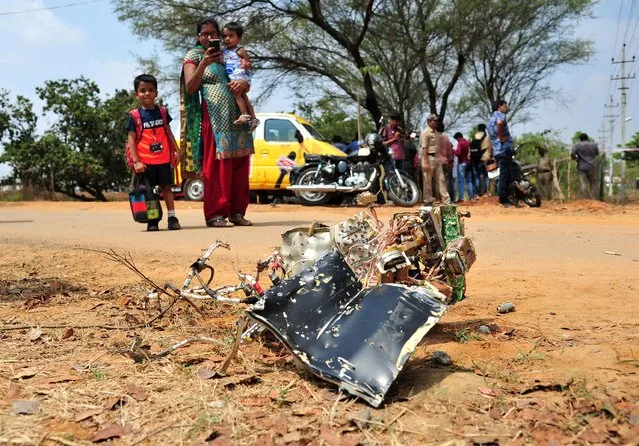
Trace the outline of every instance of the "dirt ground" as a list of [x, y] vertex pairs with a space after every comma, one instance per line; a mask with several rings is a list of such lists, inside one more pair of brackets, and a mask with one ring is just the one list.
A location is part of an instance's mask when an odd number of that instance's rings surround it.
[[[375, 409], [296, 368], [291, 356], [281, 345], [267, 338], [243, 345], [226, 378], [207, 378], [205, 372], [218, 368], [234, 342], [233, 324], [243, 309], [225, 304], [201, 304], [200, 313], [181, 303], [148, 328], [131, 328], [158, 315], [155, 309], [141, 309], [147, 287], [138, 276], [92, 249], [129, 253], [140, 270], [157, 283], [181, 283], [191, 262], [216, 238], [231, 243], [231, 250], [214, 253], [215, 284], [236, 283], [236, 271], [252, 272], [256, 261], [269, 255], [284, 230], [317, 220], [331, 224], [357, 213], [357, 208], [306, 208], [295, 205], [251, 206], [248, 216], [256, 223], [251, 228], [205, 229], [200, 204], [178, 202], [178, 214], [185, 230], [145, 234], [143, 226], [132, 222], [125, 203], [0, 203], [0, 444], [41, 445], [78, 445], [101, 441], [121, 445], [148, 444], [289, 444], [296, 445], [503, 444], [639, 444], [639, 207], [618, 207], [597, 203], [545, 204], [541, 209], [502, 209], [489, 200], [461, 208], [474, 214], [466, 222], [467, 232], [475, 241], [479, 257], [468, 276], [468, 298], [450, 309], [414, 352], [380, 409]], [[136, 340], [155, 353], [192, 336], [206, 336], [215, 342], [192, 344], [156, 361], [138, 363], [122, 353]], [[436, 365], [430, 358], [439, 349], [453, 357], [451, 366]], [[495, 308], [506, 301], [516, 304], [516, 312], [500, 315]], [[385, 221], [399, 209], [385, 206], [377, 212]], [[491, 334], [478, 333], [479, 325], [491, 326]]]

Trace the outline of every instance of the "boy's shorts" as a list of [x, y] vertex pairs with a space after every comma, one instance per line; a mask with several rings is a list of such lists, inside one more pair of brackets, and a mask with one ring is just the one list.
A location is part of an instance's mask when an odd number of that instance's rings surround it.
[[152, 187], [157, 186], [163, 187], [164, 186], [169, 186], [173, 184], [173, 169], [170, 163], [154, 165], [146, 165], [146, 169], [143, 174], [143, 179], [146, 178]]

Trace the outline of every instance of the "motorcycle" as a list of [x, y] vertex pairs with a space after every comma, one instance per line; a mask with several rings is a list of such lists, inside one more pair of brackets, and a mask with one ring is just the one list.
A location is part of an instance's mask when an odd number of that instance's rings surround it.
[[[520, 162], [515, 157], [520, 146], [513, 147], [513, 155], [511, 163], [511, 173], [512, 171], [511, 183], [509, 186], [509, 202], [516, 204], [523, 200], [529, 207], [541, 207], [541, 197], [536, 187], [528, 178], [531, 175], [536, 172], [536, 165], [530, 164], [522, 166]], [[499, 179], [499, 168], [487, 173], [490, 179]]]
[[305, 154], [305, 164], [298, 168], [294, 168], [290, 175], [291, 186], [286, 188], [294, 192], [302, 204], [310, 206], [324, 205], [338, 194], [347, 195], [356, 195], [366, 192], [376, 195], [381, 187], [395, 204], [408, 207], [416, 204], [419, 199], [419, 189], [417, 183], [406, 173], [396, 168], [388, 149], [383, 143], [380, 136], [376, 133], [372, 133], [366, 136], [365, 142], [358, 151], [346, 156], [322, 155], [315, 155]]

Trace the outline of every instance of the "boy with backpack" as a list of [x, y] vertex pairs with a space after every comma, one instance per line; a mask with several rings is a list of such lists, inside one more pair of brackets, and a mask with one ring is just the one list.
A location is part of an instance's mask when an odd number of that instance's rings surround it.
[[[163, 193], [168, 213], [168, 230], [181, 230], [180, 223], [175, 215], [174, 198], [171, 188], [173, 181], [173, 167], [179, 163], [179, 149], [169, 126], [171, 118], [164, 106], [154, 104], [158, 94], [157, 87], [157, 80], [152, 76], [145, 73], [136, 77], [134, 81], [135, 94], [142, 106], [131, 111], [127, 127], [128, 132], [127, 159], [129, 166], [133, 168], [137, 176], [152, 188], [158, 186]], [[148, 221], [147, 226], [147, 231], [158, 231], [160, 219]]]
[[490, 158], [490, 139], [487, 137], [485, 124], [479, 124], [477, 127], [478, 130], [470, 143], [470, 159], [474, 181], [474, 188], [479, 197], [480, 197], [488, 193], [488, 174], [486, 168], [485, 161]]

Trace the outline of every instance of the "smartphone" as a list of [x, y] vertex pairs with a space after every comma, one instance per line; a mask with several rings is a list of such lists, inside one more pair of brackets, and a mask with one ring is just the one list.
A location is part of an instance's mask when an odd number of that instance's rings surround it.
[[209, 39], [209, 48], [213, 48], [215, 52], [220, 52], [220, 39]]

